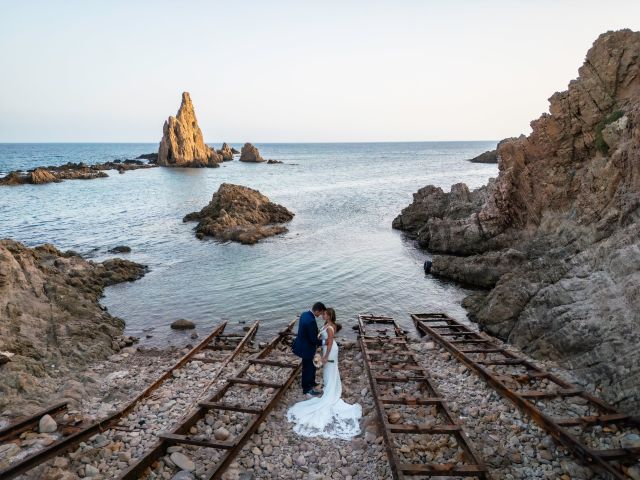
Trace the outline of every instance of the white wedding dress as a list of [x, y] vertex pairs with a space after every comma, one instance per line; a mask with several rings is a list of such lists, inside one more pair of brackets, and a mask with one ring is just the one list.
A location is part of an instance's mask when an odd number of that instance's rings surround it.
[[[296, 403], [287, 411], [287, 419], [295, 424], [293, 429], [297, 434], [308, 437], [338, 438], [348, 440], [360, 433], [360, 420], [362, 416], [362, 407], [358, 404], [351, 405], [341, 400], [342, 388], [338, 365], [338, 345], [334, 337], [333, 344], [327, 362], [323, 368], [323, 396]], [[328, 335], [324, 327], [320, 334], [322, 339], [326, 341]], [[326, 352], [326, 345], [323, 345], [323, 356]]]

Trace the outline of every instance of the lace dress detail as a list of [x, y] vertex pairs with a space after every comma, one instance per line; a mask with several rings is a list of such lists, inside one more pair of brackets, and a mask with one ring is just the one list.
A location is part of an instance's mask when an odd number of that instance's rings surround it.
[[[323, 368], [323, 396], [296, 403], [287, 411], [287, 420], [294, 423], [293, 431], [300, 435], [310, 437], [338, 438], [348, 440], [361, 433], [360, 420], [362, 416], [362, 407], [358, 404], [349, 405], [341, 399], [342, 388], [338, 365], [338, 356], [339, 348], [334, 336], [333, 345], [329, 354], [328, 360], [334, 360], [326, 363]], [[324, 327], [320, 334], [323, 340], [328, 339], [327, 331]], [[326, 352], [326, 345], [323, 345], [323, 356]]]

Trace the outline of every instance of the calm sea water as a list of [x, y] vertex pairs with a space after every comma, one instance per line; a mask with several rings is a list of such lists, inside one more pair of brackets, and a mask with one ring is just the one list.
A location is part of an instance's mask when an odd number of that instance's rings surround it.
[[[32, 247], [49, 241], [62, 250], [73, 249], [99, 261], [110, 256], [106, 251], [118, 245], [130, 245], [132, 253], [120, 256], [149, 265], [151, 271], [140, 281], [109, 287], [102, 302], [112, 313], [126, 320], [128, 333], [143, 337], [143, 342], [159, 344], [187, 342], [189, 333], [171, 331], [168, 324], [179, 318], [192, 319], [202, 333], [224, 319], [237, 329], [239, 323], [261, 319], [261, 335], [272, 333], [318, 300], [335, 307], [340, 321], [350, 327], [357, 313], [367, 312], [393, 315], [410, 329], [409, 311], [444, 311], [462, 320], [466, 316], [459, 302], [468, 292], [458, 286], [424, 275], [421, 266], [427, 256], [391, 227], [392, 219], [411, 201], [413, 192], [428, 183], [446, 188], [460, 181], [476, 188], [498, 173], [495, 165], [472, 164], [465, 160], [494, 147], [496, 142], [423, 142], [407, 143], [299, 144], [257, 144], [263, 156], [288, 162], [284, 165], [249, 164], [232, 161], [217, 169], [155, 169], [130, 171], [123, 175], [111, 171], [109, 178], [44, 185], [0, 188], [0, 236], [16, 239]], [[287, 233], [252, 246], [195, 239], [194, 224], [181, 222], [185, 214], [203, 208], [223, 181], [253, 187], [296, 213]], [[157, 150], [157, 144], [0, 144], [0, 172], [79, 161], [90, 163], [129, 158]]]

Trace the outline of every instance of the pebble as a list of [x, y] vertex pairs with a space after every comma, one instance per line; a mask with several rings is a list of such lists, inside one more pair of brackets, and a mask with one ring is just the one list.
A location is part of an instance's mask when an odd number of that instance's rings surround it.
[[87, 464], [85, 467], [85, 476], [88, 477], [94, 477], [100, 474], [100, 471], [95, 467], [91, 465]]
[[57, 423], [50, 415], [46, 414], [40, 419], [39, 424], [39, 432], [44, 433], [51, 433], [57, 431]]
[[179, 452], [175, 452], [170, 455], [171, 461], [179, 468], [190, 472], [195, 470], [195, 464], [190, 458], [183, 454]]
[[230, 432], [225, 428], [224, 427], [220, 427], [213, 432], [215, 439], [222, 441], [226, 440], [230, 436]]

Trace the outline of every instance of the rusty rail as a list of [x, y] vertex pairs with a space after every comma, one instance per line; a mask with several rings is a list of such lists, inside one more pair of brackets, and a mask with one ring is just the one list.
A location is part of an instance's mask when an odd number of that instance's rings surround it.
[[[485, 479], [490, 478], [486, 467], [475, 453], [459, 420], [452, 414], [443, 398], [433, 384], [428, 371], [419, 364], [407, 341], [405, 333], [392, 317], [361, 315], [358, 317], [359, 335], [358, 339], [363, 356], [366, 371], [368, 375], [392, 473], [394, 479], [403, 480], [408, 476], [466, 477]], [[396, 439], [398, 434], [425, 435], [442, 435], [453, 436], [459, 449], [458, 462], [452, 461], [445, 463], [412, 463], [400, 461]], [[402, 406], [413, 408], [429, 405], [436, 409], [436, 417], [444, 420], [439, 423], [428, 422], [426, 417], [424, 423], [398, 424], [399, 418], [391, 418], [392, 412], [387, 412], [386, 408]], [[416, 394], [390, 395], [382, 395], [383, 384], [397, 386], [414, 381], [418, 386]]]
[[[220, 479], [225, 470], [286, 391], [299, 371], [301, 364], [297, 362], [285, 362], [267, 358], [279, 347], [289, 349], [295, 319], [265, 346], [258, 354], [249, 359], [247, 364], [234, 376], [227, 379], [224, 385], [206, 401], [199, 403], [198, 408], [191, 412], [170, 433], [162, 434], [160, 439], [153, 448], [120, 476], [118, 480], [131, 480], [140, 478], [155, 461], [164, 455], [169, 446], [180, 444], [198, 446], [217, 450], [222, 454], [216, 463], [202, 478], [209, 480]], [[206, 416], [209, 411], [223, 411], [241, 412], [253, 415], [246, 427], [231, 440], [218, 441], [214, 438], [207, 439], [189, 436], [190, 429]], [[267, 399], [262, 407], [251, 403], [245, 405], [236, 403], [230, 404], [222, 401], [224, 396], [237, 385], [247, 385], [275, 389]], [[248, 372], [251, 367], [255, 369], [271, 367], [288, 368], [289, 372], [284, 380], [272, 383], [249, 378]]]
[[[564, 427], [575, 427], [588, 428], [595, 425], [604, 426], [608, 425], [627, 426], [634, 428], [640, 427], [640, 420], [621, 413], [598, 398], [538, 367], [527, 360], [501, 347], [486, 336], [476, 332], [467, 326], [442, 313], [410, 314], [419, 333], [431, 337], [484, 380], [499, 393], [524, 411], [554, 438], [566, 447], [583, 463], [593, 468], [610, 474], [613, 478], [622, 480], [628, 478], [618, 461], [637, 462], [640, 458], [640, 448], [626, 448], [606, 450], [596, 450], [587, 446]], [[535, 402], [551, 399], [559, 399], [564, 402], [571, 397], [580, 397], [582, 402], [598, 411], [598, 415], [591, 415], [560, 418], [547, 415]], [[552, 390], [538, 390], [520, 389], [543, 379], [552, 385]], [[520, 366], [525, 372], [506, 373], [493, 370], [498, 366]]]
[[[196, 355], [210, 346], [211, 342], [222, 336], [227, 323], [227, 321], [218, 326], [197, 345], [181, 358], [170, 368], [123, 408], [105, 419], [87, 425], [67, 426], [63, 424], [65, 429], [63, 437], [50, 445], [17, 462], [11, 464], [0, 472], [0, 479], [9, 480], [28, 471], [53, 457], [63, 454], [74, 448], [82, 441], [90, 436], [104, 431], [116, 425], [119, 420], [129, 414], [135, 406], [159, 387], [171, 376], [173, 372], [191, 361], [198, 361]], [[3, 440], [15, 438], [22, 432], [38, 424], [40, 414], [44, 415], [50, 411], [57, 413], [62, 411], [61, 404], [57, 404], [33, 416], [17, 422], [3, 429]], [[222, 361], [218, 374], [226, 364], [232, 360], [256, 334], [260, 322], [255, 322], [235, 350]]]

